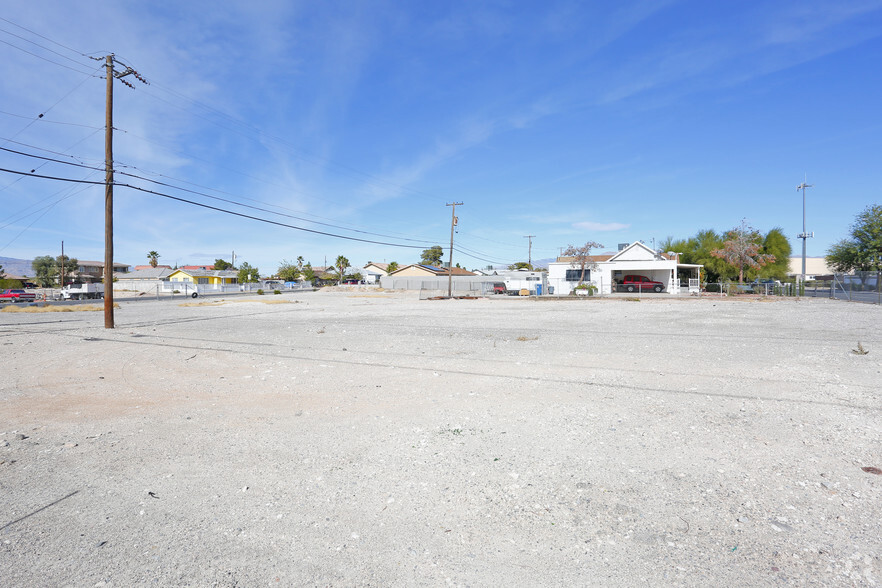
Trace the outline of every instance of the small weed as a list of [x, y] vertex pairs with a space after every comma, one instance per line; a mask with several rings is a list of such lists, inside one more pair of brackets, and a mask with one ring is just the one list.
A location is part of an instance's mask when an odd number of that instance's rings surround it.
[[263, 289], [259, 289], [256, 291], [257, 295], [264, 295], [264, 293]]
[[857, 347], [856, 349], [852, 349], [852, 353], [856, 354], [857, 355], [866, 355], [870, 352], [864, 348], [860, 342], [858, 342]]
[[626, 301], [635, 302], [641, 302], [641, 299], [636, 297], [627, 297], [623, 299]]
[[325, 331], [325, 327], [321, 327], [317, 332], [317, 334], [323, 334], [327, 331]]
[[530, 337], [524, 336], [520, 336], [516, 339], [519, 341], [525, 342], [526, 341], [531, 341], [538, 340], [539, 336]]
[[274, 295], [280, 295], [281, 293], [281, 291], [277, 289], [276, 288], [273, 292]]

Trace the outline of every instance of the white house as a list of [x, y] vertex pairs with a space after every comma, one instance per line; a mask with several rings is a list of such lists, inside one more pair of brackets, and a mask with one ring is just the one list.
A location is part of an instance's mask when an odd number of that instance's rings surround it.
[[362, 269], [363, 280], [367, 284], [379, 284], [381, 278], [388, 275], [388, 263], [371, 262], [369, 261]]
[[[654, 251], [642, 243], [637, 241], [614, 254], [591, 256], [585, 270], [583, 283], [592, 284], [597, 287], [600, 294], [615, 292], [614, 283], [622, 280], [625, 275], [641, 275], [665, 285], [665, 292], [679, 295], [681, 286], [678, 275], [688, 276], [688, 290], [697, 292], [699, 288], [699, 273], [701, 265], [678, 263], [678, 255], [674, 253], [661, 253]], [[549, 264], [547, 282], [554, 295], [568, 295], [578, 285], [581, 277], [581, 267], [574, 257], [559, 257], [557, 261]]]

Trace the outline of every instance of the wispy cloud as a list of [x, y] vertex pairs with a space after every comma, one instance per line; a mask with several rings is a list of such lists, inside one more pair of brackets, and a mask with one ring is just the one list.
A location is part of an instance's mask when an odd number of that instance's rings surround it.
[[572, 226], [577, 229], [601, 232], [607, 232], [623, 230], [630, 228], [631, 224], [619, 223], [617, 222], [603, 223], [588, 221], [573, 223]]

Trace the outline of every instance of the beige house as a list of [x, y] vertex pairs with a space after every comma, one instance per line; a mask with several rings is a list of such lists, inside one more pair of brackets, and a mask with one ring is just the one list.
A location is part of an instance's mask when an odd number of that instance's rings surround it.
[[[387, 275], [399, 277], [447, 277], [452, 274], [445, 268], [420, 264], [412, 264], [401, 268]], [[470, 271], [461, 268], [453, 267], [452, 276], [475, 276], [476, 274]]]

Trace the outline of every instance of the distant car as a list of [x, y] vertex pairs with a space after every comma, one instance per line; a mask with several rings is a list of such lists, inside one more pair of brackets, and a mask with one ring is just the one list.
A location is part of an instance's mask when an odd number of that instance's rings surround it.
[[505, 283], [501, 282], [495, 282], [497, 283], [493, 283], [493, 293], [496, 294], [506, 294], [506, 288]]
[[35, 289], [38, 287], [37, 284], [30, 282], [24, 282], [22, 286], [26, 289]]
[[752, 291], [754, 293], [768, 294], [772, 292], [775, 287], [781, 287], [781, 281], [770, 278], [763, 278], [761, 279], [757, 279], [750, 283], [747, 288], [743, 288], [743, 289]]
[[640, 275], [626, 275], [618, 285], [618, 290], [630, 292], [651, 290], [654, 292], [659, 293], [666, 289], [663, 283], [648, 279], [648, 277]]

